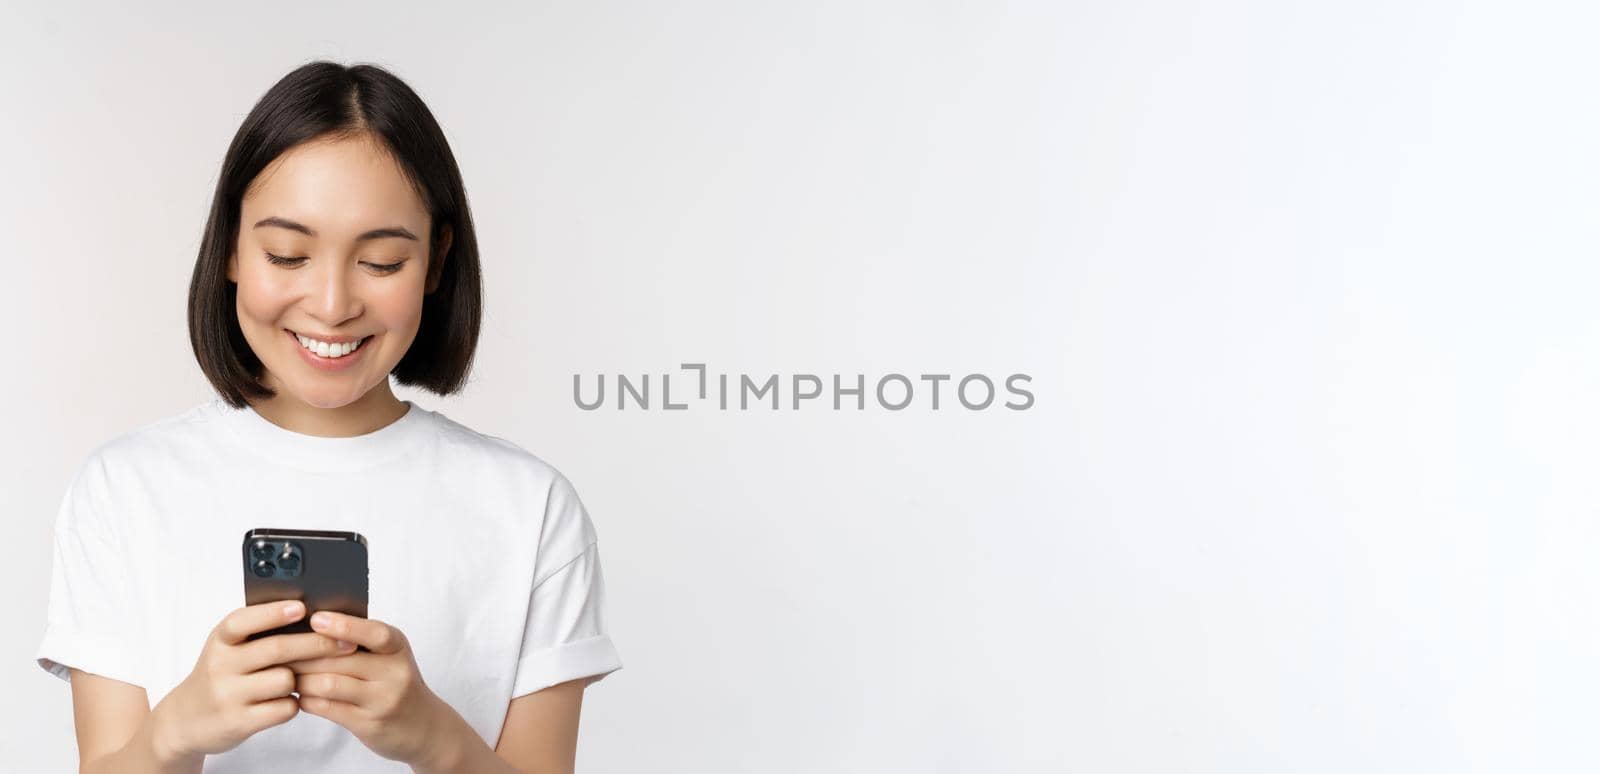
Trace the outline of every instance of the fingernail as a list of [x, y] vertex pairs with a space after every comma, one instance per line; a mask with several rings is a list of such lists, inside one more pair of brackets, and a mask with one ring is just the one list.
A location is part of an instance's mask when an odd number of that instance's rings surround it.
[[355, 648], [355, 644], [352, 642], [339, 640], [337, 646], [339, 651], [344, 652], [352, 652]]
[[321, 611], [312, 616], [311, 622], [314, 627], [321, 628], [325, 628], [331, 624], [331, 617]]
[[299, 616], [302, 611], [302, 604], [298, 601], [293, 601], [286, 604], [282, 607], [282, 611], [285, 618], [294, 618]]

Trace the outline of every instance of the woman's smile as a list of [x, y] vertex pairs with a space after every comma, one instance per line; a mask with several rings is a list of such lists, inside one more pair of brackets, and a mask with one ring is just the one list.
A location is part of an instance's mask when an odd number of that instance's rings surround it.
[[341, 371], [361, 360], [372, 335], [353, 340], [339, 341], [330, 341], [307, 336], [288, 329], [283, 329], [302, 360], [313, 367], [325, 371]]

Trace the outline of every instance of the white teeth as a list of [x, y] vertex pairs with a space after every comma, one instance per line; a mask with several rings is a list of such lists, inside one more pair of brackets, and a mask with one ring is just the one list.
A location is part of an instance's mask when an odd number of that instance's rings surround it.
[[321, 357], [333, 359], [344, 356], [357, 349], [365, 342], [364, 338], [355, 342], [337, 344], [316, 340], [299, 334], [295, 334], [301, 346]]

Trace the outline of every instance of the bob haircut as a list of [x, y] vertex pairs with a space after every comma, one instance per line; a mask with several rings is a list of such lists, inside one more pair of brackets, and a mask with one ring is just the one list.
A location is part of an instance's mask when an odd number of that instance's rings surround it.
[[[261, 383], [264, 367], [243, 336], [236, 310], [237, 286], [227, 278], [227, 264], [238, 243], [242, 198], [255, 177], [282, 153], [306, 141], [371, 135], [397, 162], [415, 188], [431, 217], [425, 293], [418, 334], [391, 374], [398, 383], [445, 395], [460, 391], [470, 369], [481, 325], [482, 290], [478, 248], [461, 174], [443, 132], [420, 97], [400, 79], [383, 68], [367, 64], [348, 66], [317, 60], [294, 69], [266, 92], [244, 119], [226, 152], [192, 275], [188, 301], [188, 321], [191, 344], [202, 371], [224, 400], [235, 408], [245, 408], [248, 398], [273, 398], [275, 391]], [[439, 238], [447, 226], [453, 235], [448, 254], [438, 254]]]

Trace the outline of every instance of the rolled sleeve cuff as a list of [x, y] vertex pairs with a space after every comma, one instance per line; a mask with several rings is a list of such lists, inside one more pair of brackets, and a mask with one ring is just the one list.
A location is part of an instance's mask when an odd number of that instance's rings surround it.
[[38, 665], [49, 673], [70, 683], [69, 667], [137, 686], [143, 686], [143, 678], [132, 666], [133, 660], [126, 656], [126, 645], [107, 641], [87, 634], [58, 627], [49, 627], [35, 655]]
[[515, 698], [567, 681], [592, 676], [597, 681], [623, 666], [609, 635], [599, 635], [528, 653], [519, 659], [511, 696]]

